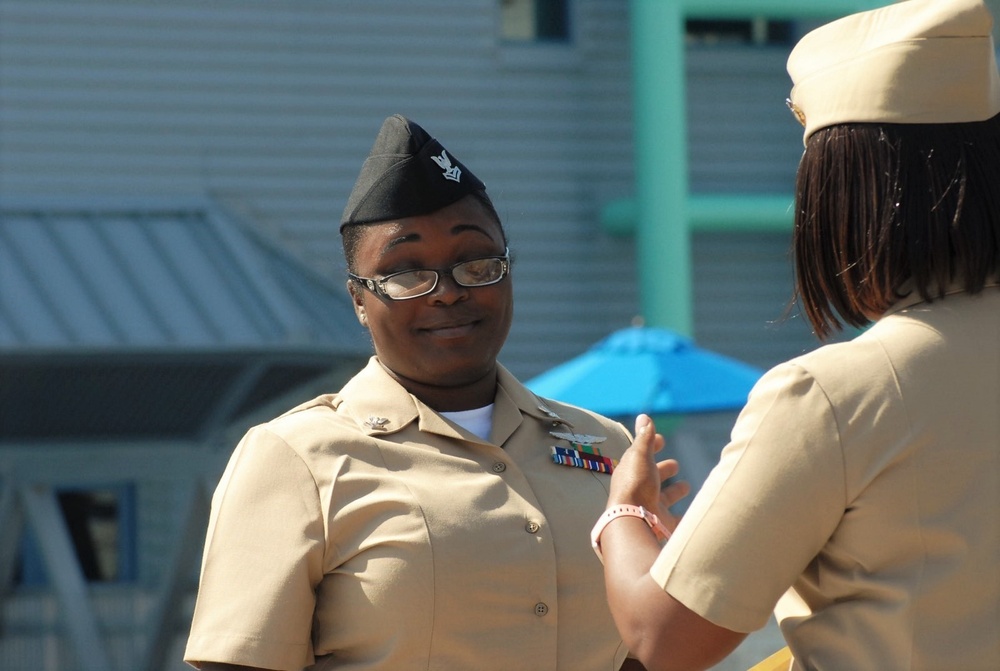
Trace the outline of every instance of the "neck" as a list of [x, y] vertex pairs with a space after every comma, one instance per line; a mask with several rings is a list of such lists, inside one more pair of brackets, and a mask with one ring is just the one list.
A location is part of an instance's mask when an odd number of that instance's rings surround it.
[[447, 412], [469, 410], [484, 407], [494, 402], [497, 385], [497, 372], [495, 368], [488, 374], [470, 383], [457, 386], [441, 386], [419, 382], [403, 376], [389, 369], [383, 363], [383, 368], [410, 393], [437, 412]]

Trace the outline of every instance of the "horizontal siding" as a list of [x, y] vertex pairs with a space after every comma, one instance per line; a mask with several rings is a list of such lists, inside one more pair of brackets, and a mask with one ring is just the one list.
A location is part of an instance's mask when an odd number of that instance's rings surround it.
[[[492, 0], [441, 0], [421, 3], [387, 0], [327, 3], [244, 0], [158, 2], [25, 0], [0, 2], [0, 196], [211, 196], [241, 210], [323, 275], [339, 280], [343, 272], [336, 222], [382, 117], [399, 110], [423, 124], [485, 181], [506, 222], [518, 260], [515, 277], [518, 316], [503, 358], [516, 373], [529, 377], [583, 350], [613, 329], [629, 324], [639, 310], [633, 242], [609, 237], [600, 228], [600, 212], [608, 202], [632, 196], [633, 179], [628, 5], [617, 0], [580, 0], [574, 3], [572, 45], [501, 45], [496, 38], [497, 6]], [[688, 50], [690, 183], [693, 191], [788, 192], [800, 147], [798, 131], [783, 106], [787, 83], [781, 49], [696, 48]], [[724, 290], [710, 305], [696, 305], [696, 330], [707, 346], [733, 347], [722, 335], [737, 306]], [[776, 359], [786, 351], [767, 340], [760, 355], [747, 345], [747, 355]], [[739, 251], [722, 247], [704, 257], [737, 263]], [[696, 288], [707, 274], [696, 267]]]
[[791, 83], [785, 72], [786, 49], [774, 47], [740, 48], [730, 46], [714, 48], [692, 48], [688, 54], [688, 96], [686, 112], [688, 117], [689, 136], [690, 185], [693, 192], [791, 193], [797, 164], [802, 151], [802, 128], [785, 106]]
[[[795, 313], [786, 314], [792, 291], [792, 276], [788, 259], [790, 235], [781, 233], [698, 233], [693, 239], [695, 308], [697, 329], [696, 338], [700, 343], [712, 343], [712, 349], [737, 358], [766, 369], [784, 359], [814, 347], [816, 343], [808, 327]], [[722, 306], [726, 311], [725, 318], [716, 313]]]
[[[52, 594], [8, 594], [0, 604], [0, 615], [5, 623], [4, 635], [0, 637], [0, 659], [4, 671], [64, 671], [82, 667], [67, 639], [56, 634], [63, 628], [60, 605]], [[93, 605], [113, 669], [136, 669], [146, 636], [137, 634], [137, 624], [149, 618], [156, 596], [150, 589], [128, 589], [109, 587], [93, 590]], [[183, 651], [190, 622], [175, 622], [171, 628], [170, 655], [162, 664], [163, 671], [190, 671], [190, 667], [183, 663]], [[193, 592], [183, 598], [185, 612], [193, 610]]]

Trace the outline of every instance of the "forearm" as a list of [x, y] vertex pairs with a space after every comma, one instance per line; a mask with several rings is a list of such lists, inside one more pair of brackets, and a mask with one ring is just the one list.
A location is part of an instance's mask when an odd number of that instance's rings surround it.
[[605, 565], [605, 579], [609, 604], [618, 629], [631, 654], [640, 660], [649, 671], [688, 670], [706, 669], [722, 660], [745, 638], [746, 634], [731, 631], [708, 622], [669, 595], [654, 582], [648, 571], [660, 553], [660, 545], [649, 527], [639, 518], [621, 518], [608, 525], [602, 535], [601, 543]]
[[601, 545], [604, 561], [604, 571], [608, 602], [617, 627], [631, 653], [643, 662], [647, 669], [655, 669], [656, 648], [659, 640], [659, 629], [656, 625], [663, 607], [661, 603], [667, 596], [653, 581], [648, 572], [659, 553], [660, 545], [644, 521], [638, 518], [624, 517], [615, 520], [605, 528], [601, 538]]
[[[600, 543], [604, 558], [606, 591], [612, 614], [621, 635], [632, 654], [640, 660], [649, 671], [668, 671], [674, 669], [692, 671], [709, 668], [727, 655], [747, 636], [715, 625], [689, 609], [671, 596], [654, 581], [649, 572], [661, 552], [660, 543], [649, 524], [637, 517], [620, 516], [603, 526]], [[612, 477], [608, 507], [625, 504], [659, 510], [669, 522], [668, 529], [674, 529], [678, 522], [665, 510], [687, 492], [687, 487], [672, 486], [661, 491], [660, 484], [677, 473], [677, 463], [672, 460], [656, 461], [654, 455], [663, 445], [663, 437], [656, 433], [649, 416], [641, 415], [636, 419], [636, 438], [621, 459]]]

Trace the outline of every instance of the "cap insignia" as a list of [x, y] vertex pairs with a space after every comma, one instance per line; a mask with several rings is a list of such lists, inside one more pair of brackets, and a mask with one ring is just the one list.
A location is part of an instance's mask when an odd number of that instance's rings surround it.
[[453, 166], [451, 160], [443, 148], [440, 156], [431, 156], [431, 158], [443, 171], [442, 176], [447, 179], [457, 182], [461, 182], [461, 169], [457, 166]]

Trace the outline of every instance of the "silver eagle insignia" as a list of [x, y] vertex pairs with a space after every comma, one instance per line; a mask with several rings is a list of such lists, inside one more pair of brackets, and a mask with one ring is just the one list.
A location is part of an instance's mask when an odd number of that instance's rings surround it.
[[433, 156], [429, 157], [443, 170], [442, 176], [447, 179], [457, 182], [461, 182], [461, 169], [457, 166], [453, 166], [451, 160], [443, 148], [440, 156]]

